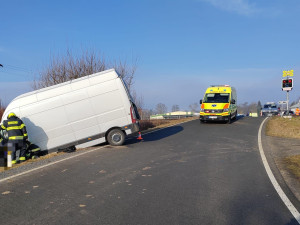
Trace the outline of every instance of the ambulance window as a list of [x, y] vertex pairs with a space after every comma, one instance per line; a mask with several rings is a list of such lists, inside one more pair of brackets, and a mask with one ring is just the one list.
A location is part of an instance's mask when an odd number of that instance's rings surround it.
[[206, 103], [228, 103], [229, 101], [229, 93], [209, 93], [207, 94], [206, 94], [203, 102]]

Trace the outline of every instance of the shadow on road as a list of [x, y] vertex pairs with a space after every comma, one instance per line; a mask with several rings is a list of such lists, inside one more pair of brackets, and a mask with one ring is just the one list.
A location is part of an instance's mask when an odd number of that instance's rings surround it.
[[[228, 122], [226, 121], [210, 120], [212, 121], [207, 121], [202, 124], [208, 123], [206, 124], [228, 124]], [[237, 121], [241, 120], [245, 118], [246, 117], [242, 115], [238, 115], [236, 118], [236, 119], [231, 120], [231, 124], [235, 123]]]
[[142, 135], [143, 140], [137, 140], [136, 137], [132, 137], [126, 140], [125, 145], [130, 144], [132, 144], [137, 143], [142, 141], [143, 142], [157, 141], [158, 140], [163, 139], [170, 136], [174, 135], [184, 130], [185, 129], [181, 126], [173, 126], [171, 127], [165, 128], [152, 133]]
[[244, 119], [246, 117], [243, 115], [237, 115], [236, 120], [237, 121], [241, 119]]

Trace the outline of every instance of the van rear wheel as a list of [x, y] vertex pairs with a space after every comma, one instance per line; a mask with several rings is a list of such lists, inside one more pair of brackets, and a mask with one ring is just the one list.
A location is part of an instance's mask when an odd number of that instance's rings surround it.
[[125, 140], [125, 135], [123, 131], [119, 129], [112, 129], [108, 134], [107, 136], [107, 140], [110, 145], [115, 146], [119, 146], [123, 145], [123, 144]]

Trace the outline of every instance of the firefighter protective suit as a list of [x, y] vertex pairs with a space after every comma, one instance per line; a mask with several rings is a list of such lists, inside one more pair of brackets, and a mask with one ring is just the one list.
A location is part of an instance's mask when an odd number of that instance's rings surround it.
[[[28, 138], [26, 127], [22, 120], [17, 117], [14, 113], [10, 113], [7, 117], [7, 120], [4, 120], [3, 123], [0, 128], [2, 130], [6, 130], [8, 135], [8, 139], [7, 142], [12, 144], [12, 162], [14, 165], [18, 161], [22, 162], [26, 160], [26, 145], [25, 143]], [[20, 151], [19, 159], [16, 158], [16, 152], [17, 150], [21, 150]]]

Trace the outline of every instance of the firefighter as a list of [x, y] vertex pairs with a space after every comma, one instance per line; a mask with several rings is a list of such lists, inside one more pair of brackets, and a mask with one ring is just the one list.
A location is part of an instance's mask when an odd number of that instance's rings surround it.
[[[22, 120], [17, 117], [15, 113], [11, 112], [7, 117], [7, 120], [4, 120], [2, 126], [1, 124], [0, 130], [6, 130], [8, 135], [8, 139], [7, 142], [12, 144], [12, 164], [16, 164], [18, 162], [24, 162], [26, 159], [26, 141], [28, 138], [26, 127]], [[16, 158], [16, 152], [17, 150], [21, 150], [20, 151], [19, 159]]]
[[39, 158], [39, 157], [41, 153], [41, 152], [40, 148], [36, 145], [27, 140], [26, 143], [26, 159], [35, 159]]
[[300, 114], [300, 110], [298, 106], [295, 111], [295, 113], [298, 117]]

